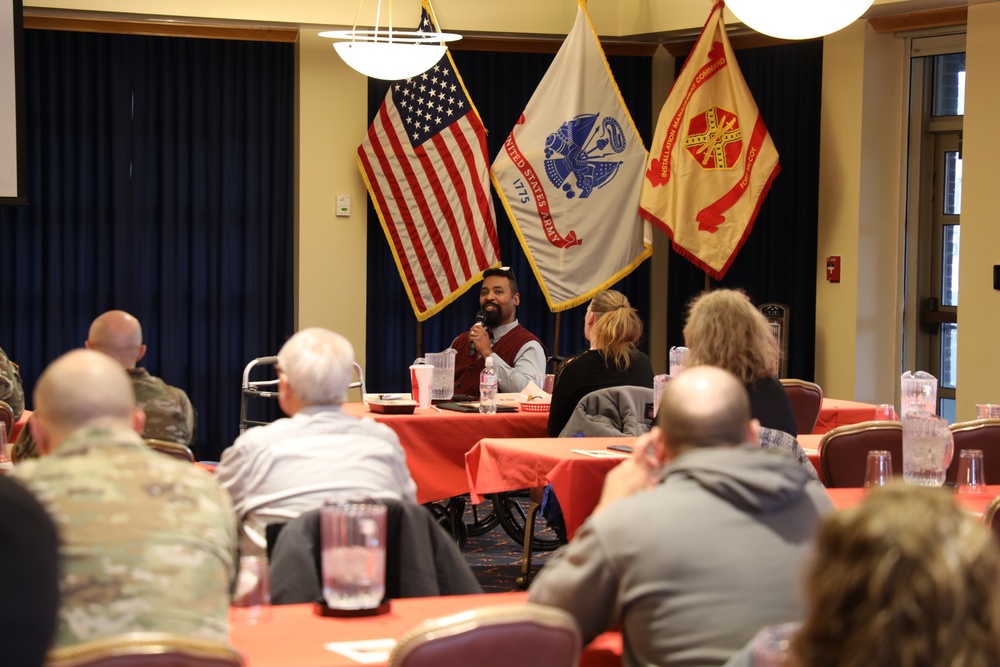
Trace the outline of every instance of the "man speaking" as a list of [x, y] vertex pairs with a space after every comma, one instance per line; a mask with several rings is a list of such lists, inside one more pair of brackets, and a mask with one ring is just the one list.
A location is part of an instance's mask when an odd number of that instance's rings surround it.
[[519, 300], [518, 285], [510, 269], [490, 268], [485, 271], [480, 293], [481, 323], [478, 318], [469, 331], [460, 334], [453, 342], [452, 348], [457, 349], [454, 390], [455, 395], [478, 395], [480, 374], [485, 366], [485, 359], [492, 356], [500, 393], [519, 392], [532, 381], [545, 374], [545, 352], [540, 340], [519, 324], [515, 316]]

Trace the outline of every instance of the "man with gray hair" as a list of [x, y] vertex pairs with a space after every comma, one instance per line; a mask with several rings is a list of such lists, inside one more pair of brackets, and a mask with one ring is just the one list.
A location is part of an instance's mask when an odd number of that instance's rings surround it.
[[278, 391], [280, 408], [290, 417], [247, 430], [223, 454], [215, 474], [223, 488], [229, 490], [237, 515], [243, 523], [242, 554], [261, 555], [266, 548], [266, 524], [285, 522], [309, 510], [319, 508], [332, 492], [348, 492], [415, 502], [416, 486], [407, 468], [405, 452], [393, 430], [372, 420], [355, 418], [342, 411], [353, 372], [354, 352], [349, 342], [339, 334], [320, 328], [307, 328], [292, 336], [278, 352]]
[[75, 349], [56, 360], [42, 373], [34, 392], [36, 411], [30, 423], [41, 457], [18, 465], [14, 476], [26, 484], [46, 508], [59, 530], [61, 565], [61, 600], [55, 646], [64, 646], [133, 631], [158, 631], [217, 641], [227, 641], [230, 592], [236, 553], [236, 525], [229, 498], [210, 474], [190, 464], [163, 455], [149, 448], [137, 433], [143, 427], [144, 413], [137, 407], [129, 378], [119, 363], [103, 353]]
[[620, 623], [624, 632], [623, 666], [721, 666], [749, 640], [761, 626], [799, 619], [804, 611], [800, 569], [809, 555], [818, 521], [833, 508], [824, 490], [791, 456], [756, 448], [758, 423], [750, 418], [749, 398], [743, 384], [726, 370], [703, 366], [684, 371], [665, 387], [657, 417], [661, 425], [635, 441], [632, 457], [608, 473], [599, 505], [572, 541], [546, 564], [530, 588], [529, 601], [567, 609], [578, 620], [585, 644], [601, 632]]

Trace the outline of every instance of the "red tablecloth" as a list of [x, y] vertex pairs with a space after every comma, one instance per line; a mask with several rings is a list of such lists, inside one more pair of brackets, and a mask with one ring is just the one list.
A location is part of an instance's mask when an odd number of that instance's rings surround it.
[[845, 400], [824, 398], [816, 425], [813, 430], [813, 434], [822, 434], [836, 427], [875, 419], [876, 405]]
[[[957, 502], [965, 509], [978, 517], [982, 516], [991, 499], [995, 496], [1000, 494], [1000, 486], [988, 486], [984, 493], [976, 494], [955, 493], [954, 496]], [[837, 510], [856, 506], [863, 500], [866, 494], [865, 489], [853, 488], [832, 488], [826, 490]]]
[[465, 468], [465, 455], [483, 437], [528, 438], [547, 436], [548, 413], [528, 412], [502, 413], [487, 415], [419, 408], [411, 415], [393, 415], [370, 413], [363, 403], [350, 403], [343, 406], [346, 413], [359, 417], [369, 417], [387, 425], [396, 432], [407, 454], [407, 463], [417, 487], [417, 499], [421, 504], [467, 493], [470, 489]]
[[[523, 439], [483, 438], [466, 456], [466, 467], [468, 474], [468, 486], [473, 503], [480, 502], [486, 494], [552, 484], [564, 516], [568, 534], [571, 538], [579, 526], [590, 514], [599, 500], [604, 478], [608, 472], [626, 457], [607, 451], [608, 444], [629, 444], [634, 438], [609, 437], [605, 438], [537, 438]], [[601, 458], [573, 452], [572, 450], [591, 450], [604, 454], [613, 454], [608, 458]]]
[[[528, 594], [520, 592], [469, 596], [401, 599], [392, 601], [390, 612], [380, 616], [354, 619], [323, 618], [314, 614], [311, 605], [289, 605], [272, 607], [270, 620], [253, 626], [231, 620], [230, 644], [244, 655], [247, 667], [357, 667], [359, 663], [324, 648], [325, 643], [386, 638], [397, 639], [427, 618], [449, 615], [482, 606], [523, 604]], [[620, 667], [621, 638], [619, 633], [606, 633], [598, 637], [582, 654], [581, 665], [589, 667]], [[469, 662], [474, 664], [475, 656], [469, 656]]]

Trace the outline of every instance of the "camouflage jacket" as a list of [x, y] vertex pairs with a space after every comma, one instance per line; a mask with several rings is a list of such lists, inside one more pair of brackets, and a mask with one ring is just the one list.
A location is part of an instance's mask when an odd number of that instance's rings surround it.
[[148, 448], [136, 433], [123, 429], [93, 428], [78, 430], [47, 456], [22, 463], [14, 474], [37, 495], [57, 525], [61, 544], [61, 604], [55, 645], [63, 646], [130, 631], [160, 631], [225, 642], [236, 551], [236, 523], [230, 500], [209, 473]]
[[19, 419], [24, 409], [24, 396], [22, 382], [17, 364], [11, 361], [4, 351], [0, 348], [0, 399], [8, 403], [12, 409], [15, 422]]
[[[152, 438], [189, 445], [193, 439], [196, 426], [196, 413], [186, 393], [181, 389], [168, 385], [162, 380], [149, 374], [145, 368], [127, 369], [132, 383], [138, 406], [143, 409], [146, 415], [146, 423], [141, 435], [145, 438]], [[37, 446], [28, 423], [21, 430], [17, 439], [12, 445], [10, 455], [15, 463], [38, 457]]]
[[128, 370], [138, 405], [146, 413], [146, 423], [142, 437], [165, 440], [187, 445], [192, 442], [196, 425], [196, 417], [194, 409], [186, 393], [181, 389], [168, 385], [158, 377], [151, 376], [145, 368], [140, 367]]

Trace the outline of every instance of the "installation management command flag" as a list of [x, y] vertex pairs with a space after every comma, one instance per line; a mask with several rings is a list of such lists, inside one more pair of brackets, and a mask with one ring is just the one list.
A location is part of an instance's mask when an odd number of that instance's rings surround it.
[[778, 154], [733, 55], [722, 18], [723, 1], [716, 3], [696, 44], [666, 100], [658, 120], [652, 144], [648, 170], [643, 181], [641, 207], [643, 217], [663, 228], [673, 241], [676, 250], [717, 280], [723, 277], [748, 236], [760, 206], [774, 178], [779, 174]]
[[638, 202], [647, 154], [612, 76], [589, 18], [581, 2], [574, 26], [492, 165], [494, 180], [552, 311], [560, 311], [579, 305], [628, 274], [652, 253], [650, 226], [638, 216]]
[[[491, 193], [489, 187], [489, 167], [485, 130], [448, 52], [432, 69], [409, 80], [394, 82], [358, 150], [360, 167], [418, 321], [425, 321], [476, 283], [484, 270], [499, 263], [499, 247]], [[435, 30], [425, 1], [421, 29]]]

